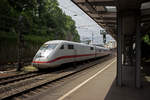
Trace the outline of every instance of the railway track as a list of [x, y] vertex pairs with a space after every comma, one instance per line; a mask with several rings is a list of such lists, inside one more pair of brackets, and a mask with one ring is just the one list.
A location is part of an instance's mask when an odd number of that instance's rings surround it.
[[[16, 81], [9, 83], [8, 83], [5, 85], [0, 86], [0, 100], [3, 99], [9, 99], [9, 100], [13, 98], [11, 97], [16, 97], [28, 92], [32, 91], [35, 92], [32, 90], [36, 89], [40, 89], [40, 87], [47, 86], [45, 85], [50, 84], [59, 80], [63, 78], [67, 77], [76, 73], [84, 70], [99, 63], [100, 60], [103, 60], [101, 59], [93, 61], [89, 63], [87, 63], [87, 62], [81, 65], [79, 65], [75, 68], [72, 67], [68, 68], [64, 69], [66, 70], [61, 70], [49, 73], [41, 74], [42, 75], [37, 75], [33, 74], [28, 76], [28, 78], [21, 79], [21, 78]], [[34, 77], [31, 76], [33, 75]]]
[[20, 74], [16, 75], [18, 74], [15, 75], [6, 77], [0, 78], [0, 87], [2, 87], [4, 85], [15, 82], [16, 81], [22, 80], [25, 79], [32, 77], [33, 77], [43, 74], [41, 73], [37, 73], [39, 72], [35, 73], [28, 73]]

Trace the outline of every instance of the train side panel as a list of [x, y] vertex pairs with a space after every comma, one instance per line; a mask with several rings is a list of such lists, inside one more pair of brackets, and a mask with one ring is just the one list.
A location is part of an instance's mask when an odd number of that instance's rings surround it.
[[58, 60], [54, 63], [56, 63], [60, 65], [65, 63], [74, 62], [75, 60], [74, 55], [75, 57], [75, 54], [74, 45], [69, 43], [63, 43], [60, 48], [59, 47], [56, 53], [55, 51], [55, 58]]
[[100, 47], [96, 47], [96, 57], [100, 57], [105, 56], [111, 53], [110, 52], [108, 49], [107, 49]]
[[94, 47], [92, 47], [93, 49], [92, 51], [90, 46], [82, 45], [77, 45], [76, 51], [77, 57], [76, 56], [76, 61], [81, 61], [93, 58], [95, 57]]

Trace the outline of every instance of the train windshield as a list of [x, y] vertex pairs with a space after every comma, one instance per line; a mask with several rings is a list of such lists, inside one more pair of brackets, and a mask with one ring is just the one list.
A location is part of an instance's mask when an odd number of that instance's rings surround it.
[[45, 44], [41, 46], [40, 50], [48, 50], [53, 49], [59, 44]]

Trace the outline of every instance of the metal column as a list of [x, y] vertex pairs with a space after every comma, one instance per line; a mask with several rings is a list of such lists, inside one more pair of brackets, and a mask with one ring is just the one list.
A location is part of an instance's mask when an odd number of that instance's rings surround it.
[[140, 17], [138, 17], [137, 20], [137, 26], [136, 31], [137, 29], [136, 40], [136, 87], [139, 88], [141, 87], [140, 72], [140, 69], [141, 65], [140, 67], [141, 63], [141, 39], [140, 26]]
[[118, 32], [117, 37], [118, 35], [117, 48], [117, 54], [118, 52], [117, 59], [117, 82], [118, 86], [135, 87], [140, 87], [140, 52], [140, 25], [139, 18], [136, 16], [139, 16], [139, 11], [135, 10], [131, 11], [119, 12], [117, 14], [117, 24], [118, 24], [117, 28]]
[[122, 40], [121, 37], [122, 39], [121, 34], [122, 32], [121, 31], [122, 27], [121, 20], [122, 22], [121, 17], [119, 14], [119, 12], [117, 12], [117, 83], [120, 87], [122, 84], [122, 72], [121, 74], [122, 70], [122, 46], [121, 48], [122, 44]]

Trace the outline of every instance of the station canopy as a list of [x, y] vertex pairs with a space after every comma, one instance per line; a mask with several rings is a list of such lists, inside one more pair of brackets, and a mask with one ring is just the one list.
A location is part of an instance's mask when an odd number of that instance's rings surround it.
[[111, 35], [114, 37], [115, 37], [114, 35], [116, 28], [116, 8], [114, 0], [71, 0], [80, 8], [89, 16], [98, 24], [103, 28]]
[[[89, 16], [99, 25], [107, 31], [110, 35], [116, 39], [117, 31], [116, 33], [117, 23], [117, 14], [116, 1], [118, 0], [71, 0], [81, 9]], [[144, 4], [142, 4], [141, 9], [142, 14], [141, 15], [141, 19], [142, 23], [145, 23], [150, 22], [150, 3], [146, 1], [150, 1], [148, 0], [139, 0], [139, 1]], [[118, 1], [122, 1], [124, 0], [120, 0]], [[149, 24], [148, 26], [150, 26]]]

